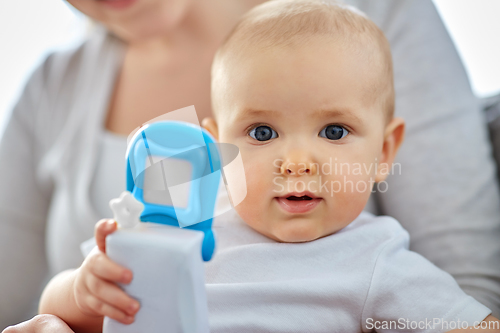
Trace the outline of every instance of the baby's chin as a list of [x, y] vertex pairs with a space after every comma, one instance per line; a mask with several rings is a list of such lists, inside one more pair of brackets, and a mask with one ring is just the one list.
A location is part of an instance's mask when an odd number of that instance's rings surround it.
[[259, 233], [278, 242], [285, 243], [299, 243], [310, 242], [329, 235], [342, 228], [340, 227], [337, 228], [333, 225], [315, 217], [298, 217], [293, 219], [285, 220], [281, 217], [275, 216], [272, 213], [268, 215], [263, 214], [254, 209], [246, 209], [247, 207], [244, 202], [234, 208], [237, 213], [246, 224]]
[[331, 232], [329, 233], [316, 232], [307, 230], [308, 231], [289, 231], [279, 232], [275, 235], [273, 235], [275, 240], [279, 242], [286, 243], [301, 243], [310, 242], [332, 234]]
[[299, 243], [310, 242], [326, 236], [331, 235], [334, 231], [327, 232], [316, 226], [311, 225], [311, 221], [303, 221], [299, 222], [291, 221], [282, 221], [279, 225], [275, 225], [270, 228], [263, 228], [257, 225], [252, 225], [251, 222], [247, 224], [258, 232], [269, 238], [282, 243]]

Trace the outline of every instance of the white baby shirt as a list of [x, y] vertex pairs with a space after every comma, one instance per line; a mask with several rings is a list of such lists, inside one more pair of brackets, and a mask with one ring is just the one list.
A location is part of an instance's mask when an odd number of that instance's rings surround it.
[[409, 235], [394, 218], [386, 216], [375, 216], [364, 211], [348, 226], [332, 235], [307, 243], [278, 243], [258, 233], [245, 224], [236, 212], [232, 210], [215, 218], [213, 226], [216, 236], [216, 252], [212, 260], [206, 264], [206, 277], [211, 333], [304, 332], [399, 332], [442, 332], [461, 327], [456, 325], [475, 325], [491, 313], [489, 309], [463, 292], [453, 278], [417, 253], [409, 251]]

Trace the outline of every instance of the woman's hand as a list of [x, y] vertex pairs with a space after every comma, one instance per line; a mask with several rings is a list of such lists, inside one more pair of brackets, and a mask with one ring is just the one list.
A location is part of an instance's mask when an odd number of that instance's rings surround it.
[[116, 222], [112, 220], [101, 220], [96, 224], [95, 231], [95, 237], [97, 246], [87, 257], [76, 273], [77, 275], [73, 287], [74, 297], [78, 307], [85, 315], [94, 316], [106, 316], [125, 324], [131, 324], [134, 320], [134, 316], [140, 307], [139, 302], [130, 297], [121, 289], [115, 283], [120, 283], [129, 284], [132, 280], [132, 272], [112, 261], [105, 253], [105, 240], [106, 236], [114, 232], [117, 228]]
[[74, 333], [64, 321], [58, 317], [53, 315], [45, 314], [40, 314], [29, 320], [16, 325], [7, 327], [2, 333]]

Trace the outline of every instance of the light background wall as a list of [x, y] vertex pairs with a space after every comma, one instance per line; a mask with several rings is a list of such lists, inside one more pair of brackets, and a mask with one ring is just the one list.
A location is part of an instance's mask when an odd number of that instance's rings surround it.
[[[17, 100], [30, 73], [44, 58], [49, 52], [73, 46], [82, 41], [88, 29], [87, 19], [62, 0], [2, 0], [0, 4], [0, 135], [8, 114]], [[500, 0], [433, 0], [437, 7], [456, 45], [468, 72], [473, 90], [480, 97], [492, 95], [500, 92]]]
[[457, 48], [468, 73], [472, 88], [476, 95], [483, 97], [494, 95], [500, 92], [500, 0], [433, 0]]
[[62, 49], [76, 45], [83, 39], [88, 28], [88, 23], [84, 16], [71, 7], [63, 0], [5, 0], [0, 2], [0, 134], [2, 134], [6, 119], [17, 100], [29, 76], [35, 67], [39, 65], [47, 54], [55, 50]]

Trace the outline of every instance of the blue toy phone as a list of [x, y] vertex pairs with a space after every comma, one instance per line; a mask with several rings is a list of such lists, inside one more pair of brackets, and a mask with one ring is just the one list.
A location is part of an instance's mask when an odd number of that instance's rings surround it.
[[144, 222], [154, 222], [179, 227], [183, 227], [204, 232], [205, 237], [202, 246], [202, 257], [204, 261], [209, 261], [213, 255], [215, 244], [214, 236], [212, 230], [212, 222], [221, 174], [221, 159], [215, 140], [207, 131], [195, 125], [180, 121], [160, 121], [143, 126], [135, 134], [127, 148], [126, 183], [127, 190], [131, 192], [137, 200], [141, 201], [145, 206], [140, 218]]

